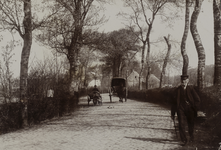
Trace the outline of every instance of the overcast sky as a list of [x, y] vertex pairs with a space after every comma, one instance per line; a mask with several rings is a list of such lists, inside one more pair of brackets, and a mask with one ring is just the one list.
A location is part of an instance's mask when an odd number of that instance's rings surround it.
[[[203, 3], [202, 10], [199, 16], [198, 23], [198, 30], [200, 34], [206, 54], [206, 63], [207, 65], [215, 63], [214, 62], [214, 56], [213, 33], [213, 18], [212, 3], [207, 2], [209, 1], [204, 1]], [[110, 32], [111, 31], [120, 29], [125, 27], [122, 19], [118, 17], [117, 16], [118, 12], [126, 10], [124, 9], [122, 1], [118, 0], [115, 0], [115, 4], [107, 5], [106, 6], [105, 14], [108, 19], [109, 17], [109, 21], [99, 28], [100, 31]], [[151, 34], [151, 38], [154, 38], [166, 36], [170, 34], [172, 39], [177, 39], [175, 40], [181, 41], [184, 29], [184, 20], [180, 20], [176, 21], [173, 28], [165, 28], [162, 23], [161, 23], [156, 20], [154, 24], [153, 31], [155, 31]], [[197, 54], [190, 31], [189, 31], [186, 48], [187, 48], [187, 52], [189, 56], [189, 62], [190, 67], [196, 67], [198, 61]], [[40, 46], [35, 42], [33, 42], [32, 47], [30, 59], [30, 63], [33, 58], [37, 58], [42, 59], [48, 55], [51, 55], [51, 51], [48, 49], [44, 47]], [[15, 54], [13, 58], [14, 62], [12, 69], [16, 77], [17, 76], [18, 76], [20, 71], [20, 67], [21, 47], [17, 47], [15, 51]], [[4, 40], [0, 42], [0, 46], [5, 45], [5, 43], [11, 39], [11, 35], [4, 35]], [[173, 47], [172, 47], [172, 49], [178, 49]]]
[[[215, 63], [214, 62], [214, 55], [213, 34], [213, 17], [212, 2], [204, 1], [202, 7], [201, 12], [198, 19], [198, 25], [197, 25], [200, 36], [206, 53], [206, 63], [207, 65]], [[153, 40], [153, 39], [161, 37], [166, 36], [169, 34], [171, 35], [171, 39], [176, 39], [177, 41], [181, 41], [183, 35], [184, 27], [184, 20], [176, 20], [173, 28], [166, 28], [162, 23], [157, 20], [155, 20], [153, 27], [153, 31], [151, 35], [151, 39]], [[123, 6], [123, 2], [117, 1], [117, 5], [109, 5], [109, 7], [107, 7], [106, 13], [109, 18], [110, 18], [108, 23], [103, 26], [100, 30], [103, 30], [107, 32], [119, 29], [124, 27], [123, 20], [116, 16], [119, 11], [123, 11], [124, 10]], [[198, 61], [197, 54], [193, 40], [190, 31], [189, 31], [188, 35], [187, 44], [186, 46], [189, 57], [189, 61], [191, 67], [195, 67], [198, 65]], [[176, 49], [178, 48], [172, 47], [172, 49]], [[192, 12], [192, 10], [190, 14], [191, 16]]]

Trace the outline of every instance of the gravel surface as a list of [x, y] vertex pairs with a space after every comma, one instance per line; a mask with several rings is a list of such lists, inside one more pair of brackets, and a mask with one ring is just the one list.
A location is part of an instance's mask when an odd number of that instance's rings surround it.
[[[170, 112], [166, 109], [163, 108], [158, 105], [145, 102], [134, 101], [129, 99], [123, 103], [119, 102], [117, 97], [113, 97], [111, 104], [107, 94], [103, 94], [103, 105], [93, 106], [92, 102], [88, 107], [86, 97], [80, 98], [79, 108], [69, 116], [65, 116], [60, 118], [56, 118], [43, 122], [39, 125], [35, 125], [29, 128], [6, 134], [0, 136], [0, 150], [162, 150], [185, 149], [176, 137], [176, 136], [172, 120], [170, 118]], [[193, 147], [187, 147], [190, 149], [197, 149]]]

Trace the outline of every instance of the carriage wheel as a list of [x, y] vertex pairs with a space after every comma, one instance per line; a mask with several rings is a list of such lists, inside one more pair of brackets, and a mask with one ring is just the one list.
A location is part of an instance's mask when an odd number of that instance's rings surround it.
[[128, 91], [126, 87], [125, 96], [125, 103], [127, 101]]
[[102, 98], [101, 96], [100, 101], [97, 102], [99, 103], [97, 104], [102, 105]]

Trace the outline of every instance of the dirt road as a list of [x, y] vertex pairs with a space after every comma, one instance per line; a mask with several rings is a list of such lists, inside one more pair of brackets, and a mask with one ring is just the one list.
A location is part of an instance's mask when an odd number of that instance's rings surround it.
[[180, 142], [176, 140], [176, 136], [172, 121], [171, 120], [169, 111], [155, 104], [135, 101], [128, 99], [128, 101], [123, 103], [119, 102], [117, 97], [113, 97], [111, 104], [107, 94], [103, 94], [103, 105], [99, 106], [93, 106], [91, 102], [88, 107], [86, 98], [80, 99], [79, 108], [71, 115], [51, 120], [32, 127], [28, 129], [24, 129], [11, 133], [5, 134], [0, 136], [0, 149], [3, 150], [162, 150], [183, 149]]

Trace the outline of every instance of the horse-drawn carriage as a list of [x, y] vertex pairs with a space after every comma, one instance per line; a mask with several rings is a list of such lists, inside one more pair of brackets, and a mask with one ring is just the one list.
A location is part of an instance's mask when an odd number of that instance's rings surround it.
[[116, 95], [115, 94], [119, 97], [119, 101], [122, 102], [123, 102], [123, 98], [125, 98], [125, 103], [127, 100], [127, 93], [128, 95], [127, 86], [127, 80], [125, 78], [119, 77], [115, 77], [113, 78], [112, 78], [111, 82], [111, 86], [109, 94], [111, 103], [112, 101], [112, 95]]

